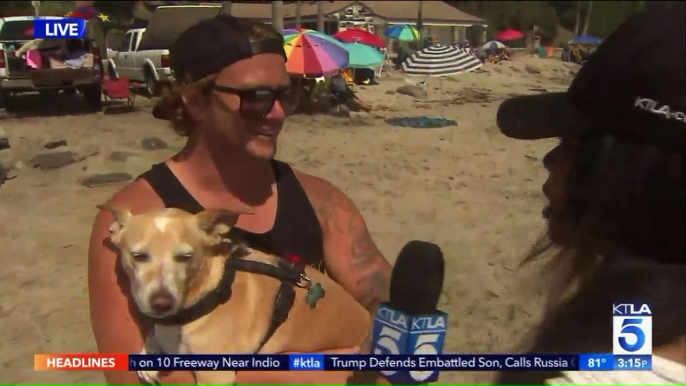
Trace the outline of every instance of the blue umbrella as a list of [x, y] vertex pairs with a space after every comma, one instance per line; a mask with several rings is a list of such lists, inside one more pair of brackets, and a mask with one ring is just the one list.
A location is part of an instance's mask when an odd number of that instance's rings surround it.
[[359, 43], [345, 43], [344, 46], [349, 52], [349, 59], [348, 68], [370, 68], [377, 67], [383, 64], [385, 60], [385, 57], [383, 53], [377, 49], [368, 45]]
[[421, 37], [419, 31], [414, 27], [410, 25], [389, 25], [385, 31], [385, 35], [390, 38], [396, 39], [402, 41], [419, 41]]
[[571, 44], [599, 44], [604, 40], [601, 38], [586, 35], [582, 35], [574, 38], [568, 43]]

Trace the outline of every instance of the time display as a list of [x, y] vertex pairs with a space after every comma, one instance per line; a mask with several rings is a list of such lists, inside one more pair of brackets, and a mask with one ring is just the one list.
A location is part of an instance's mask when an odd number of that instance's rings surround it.
[[652, 370], [652, 355], [639, 355], [635, 356], [627, 355], [614, 355], [614, 370]]

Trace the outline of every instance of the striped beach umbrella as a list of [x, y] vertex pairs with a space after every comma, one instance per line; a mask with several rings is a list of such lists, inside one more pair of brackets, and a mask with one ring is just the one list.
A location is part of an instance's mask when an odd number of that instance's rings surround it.
[[482, 62], [468, 53], [458, 48], [439, 45], [435, 45], [416, 52], [405, 60], [402, 64], [402, 69], [406, 75], [415, 76], [431, 76], [436, 77], [454, 75], [474, 71], [482, 67]]
[[333, 75], [346, 68], [349, 60], [349, 52], [339, 43], [335, 43], [331, 41], [332, 37], [325, 38], [316, 34], [303, 31], [299, 33], [284, 36], [284, 47], [287, 58], [287, 70], [289, 74], [294, 75], [310, 77], [317, 77]]
[[[416, 52], [408, 58], [402, 64], [402, 69], [406, 75], [415, 76], [439, 77], [441, 79], [440, 86], [442, 100], [442, 77], [447, 76], [460, 74], [474, 71], [482, 67], [482, 62], [472, 55], [458, 48], [439, 45], [434, 45]], [[444, 106], [441, 99], [440, 108], [442, 117], [444, 117]]]

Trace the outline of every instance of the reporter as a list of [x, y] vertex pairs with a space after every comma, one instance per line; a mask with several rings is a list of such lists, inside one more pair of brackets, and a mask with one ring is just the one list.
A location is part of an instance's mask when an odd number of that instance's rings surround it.
[[560, 144], [544, 157], [543, 164], [550, 174], [542, 189], [550, 203], [543, 212], [548, 221], [548, 235], [537, 243], [527, 261], [551, 255], [546, 274], [551, 280], [546, 315], [540, 327], [533, 331], [534, 341], [530, 348], [531, 353], [600, 353], [613, 351], [612, 304], [621, 300], [651, 300], [653, 319], [653, 370], [646, 372], [571, 372], [562, 374], [547, 372], [504, 372], [497, 383], [610, 384], [686, 384], [686, 291], [684, 154], [686, 139], [686, 45], [685, 12], [682, 4], [674, 9], [642, 13], [631, 18], [606, 39], [581, 69], [566, 93], [521, 97], [503, 102], [498, 113], [498, 124], [505, 135], [518, 139], [560, 138]]

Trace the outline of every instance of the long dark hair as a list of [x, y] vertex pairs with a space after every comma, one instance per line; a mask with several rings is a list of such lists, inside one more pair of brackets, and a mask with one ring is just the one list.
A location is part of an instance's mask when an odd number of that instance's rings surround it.
[[[568, 181], [568, 199], [564, 218], [555, 220], [569, 222], [575, 230], [569, 245], [557, 245], [546, 236], [537, 242], [525, 262], [547, 258], [546, 275], [551, 281], [544, 320], [527, 340], [528, 352], [535, 353], [612, 352], [612, 303], [621, 300], [648, 300], [652, 303], [653, 321], [653, 346], [658, 347], [675, 341], [686, 333], [686, 304], [685, 225], [684, 152], [668, 150], [607, 135], [597, 135], [583, 139]], [[499, 383], [541, 384], [558, 374], [547, 372], [501, 373]]]

